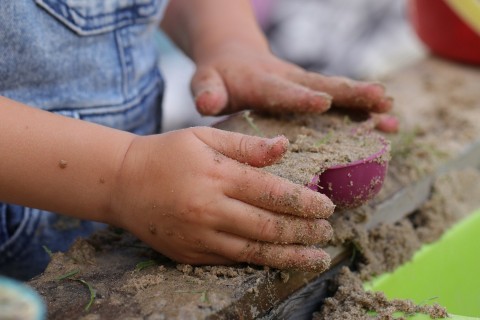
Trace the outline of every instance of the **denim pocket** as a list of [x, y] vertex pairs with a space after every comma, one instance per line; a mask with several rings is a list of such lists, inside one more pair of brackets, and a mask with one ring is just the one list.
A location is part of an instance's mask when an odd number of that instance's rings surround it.
[[167, 1], [157, 0], [131, 0], [127, 1], [111, 0], [35, 0], [36, 3], [76, 33], [80, 35], [93, 35], [103, 33], [134, 24], [140, 24], [158, 20], [163, 11]]
[[5, 264], [15, 259], [29, 245], [37, 227], [39, 220], [37, 215], [33, 215], [30, 208], [26, 208], [16, 205], [0, 203], [0, 267]]

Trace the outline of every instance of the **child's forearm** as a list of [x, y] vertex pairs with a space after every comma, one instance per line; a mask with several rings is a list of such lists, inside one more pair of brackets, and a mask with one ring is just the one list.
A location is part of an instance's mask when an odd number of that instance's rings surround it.
[[162, 27], [181, 49], [195, 61], [201, 59], [207, 54], [214, 51], [218, 47], [233, 42], [245, 44], [256, 47], [259, 50], [269, 50], [267, 41], [256, 22], [249, 0], [243, 0], [228, 1], [222, 0], [172, 0], [169, 5], [164, 19], [162, 23]]
[[133, 137], [131, 134], [86, 122], [64, 117], [26, 106], [0, 96], [0, 201], [19, 204], [58, 212], [81, 218], [106, 222], [109, 209], [110, 192], [125, 153]]

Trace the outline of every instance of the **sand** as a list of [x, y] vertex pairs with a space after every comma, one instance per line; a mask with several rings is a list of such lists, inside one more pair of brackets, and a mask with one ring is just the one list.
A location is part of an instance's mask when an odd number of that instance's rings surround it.
[[[355, 248], [357, 258], [351, 270], [343, 271], [332, 288], [332, 295], [314, 316], [315, 319], [369, 319], [368, 310], [377, 310], [380, 319], [391, 319], [393, 311], [409, 309], [413, 311], [414, 305], [406, 301], [385, 301], [383, 296], [364, 292], [360, 284], [373, 276], [389, 271], [409, 260], [422, 244], [436, 241], [447, 228], [480, 206], [479, 171], [458, 164], [450, 174], [439, 176], [433, 185], [430, 197], [421, 207], [406, 218], [394, 224], [382, 224], [368, 233], [364, 228], [359, 228], [358, 224], [370, 219], [369, 207], [351, 214], [334, 215], [333, 222], [336, 238], [334, 243], [352, 244]], [[398, 134], [388, 136], [392, 142], [389, 180], [385, 181], [383, 194], [387, 194], [398, 183], [406, 185], [430, 174], [450, 158], [464, 152], [468, 145], [480, 138], [480, 114], [478, 90], [475, 86], [478, 70], [467, 66], [459, 67], [433, 59], [427, 63], [405, 73], [402, 77], [388, 80], [390, 90], [401, 92], [408, 89], [410, 94], [400, 94], [396, 102], [397, 114], [403, 126]], [[438, 317], [446, 315], [441, 307], [437, 306], [430, 310], [419, 310], [417, 305], [417, 310]]]
[[373, 276], [392, 271], [398, 266], [409, 260], [422, 244], [436, 241], [450, 226], [480, 206], [480, 190], [477, 185], [480, 180], [480, 171], [471, 168], [452, 172], [438, 178], [433, 187], [431, 197], [421, 208], [397, 223], [392, 225], [382, 224], [368, 233], [362, 230], [357, 230], [355, 238], [351, 239], [355, 244], [358, 255], [352, 270], [346, 269], [339, 274], [334, 285], [336, 289], [334, 296], [327, 299], [319, 312], [314, 315], [314, 319], [318, 320], [323, 319], [371, 319], [370, 311], [376, 311], [381, 319], [391, 319], [393, 313], [399, 311], [407, 313], [419, 312], [428, 314], [434, 318], [444, 318], [447, 310], [438, 305], [416, 305], [410, 301], [402, 300], [396, 300], [388, 301], [382, 293], [365, 292], [361, 284]]
[[367, 158], [379, 152], [384, 148], [388, 149], [377, 161], [382, 162], [388, 162], [390, 158], [389, 154], [389, 143], [372, 131], [368, 123], [362, 122], [354, 122], [346, 115], [341, 116], [337, 113], [330, 113], [319, 115], [285, 115], [273, 117], [257, 114], [247, 111], [229, 118], [225, 121], [217, 124], [216, 128], [270, 138], [282, 135], [286, 136], [290, 143], [287, 152], [280, 162], [265, 168], [266, 171], [287, 179], [297, 184], [306, 185], [312, 182], [313, 178], [332, 166], [343, 165]]
[[[234, 310], [236, 318], [252, 318], [263, 315], [258, 309], [269, 303], [267, 298], [273, 291], [270, 286], [262, 286], [262, 280], [267, 282], [276, 277], [281, 277], [282, 285], [286, 288], [293, 284], [288, 272], [279, 273], [267, 268], [244, 265], [225, 267], [178, 265], [150, 249], [129, 234], [119, 230], [112, 229], [85, 240], [81, 240], [67, 253], [55, 253], [45, 273], [29, 282], [48, 300], [49, 319], [68, 319], [72, 318], [97, 319], [139, 318], [150, 319], [189, 318], [207, 318], [246, 295], [251, 296], [254, 303]], [[335, 238], [332, 244], [354, 246], [356, 251], [354, 264], [350, 270], [343, 271], [331, 288], [331, 296], [315, 315], [315, 319], [361, 319], [366, 316], [366, 309], [374, 308], [387, 320], [395, 308], [409, 311], [419, 311], [410, 302], [386, 302], [381, 294], [364, 294], [361, 289], [361, 282], [377, 274], [391, 270], [408, 259], [423, 243], [435, 241], [450, 225], [479, 206], [478, 172], [473, 169], [463, 171], [456, 168], [457, 173], [439, 177], [427, 202], [406, 218], [394, 224], [380, 225], [368, 232], [364, 224], [372, 218], [371, 206], [366, 206], [353, 211], [337, 211], [330, 220], [335, 230]], [[478, 72], [472, 69], [454, 66], [432, 59], [397, 77], [388, 81], [389, 92], [396, 93], [396, 112], [402, 123], [401, 133], [387, 136], [392, 142], [389, 178], [373, 203], [383, 201], [396, 192], [399, 186], [408, 185], [434, 172], [440, 164], [459, 154], [480, 135], [480, 115], [478, 87]], [[291, 142], [290, 152], [319, 153], [330, 154], [303, 147], [303, 142], [313, 138], [315, 142], [331, 140], [333, 132], [338, 133], [337, 126], [359, 126], [369, 131], [369, 123], [358, 123], [344, 116], [329, 113], [316, 122], [301, 117], [293, 122], [293, 133], [285, 133]], [[262, 121], [253, 114], [239, 117], [237, 122], [229, 124], [230, 130], [263, 136], [277, 135], [279, 131], [269, 132], [270, 125], [262, 125]], [[90, 293], [86, 286], [74, 279], [82, 280], [93, 285], [96, 292], [95, 302], [89, 312], [84, 310], [89, 301]], [[315, 166], [315, 170], [289, 177], [294, 181], [303, 183], [309, 179], [311, 173], [323, 170]], [[72, 278], [60, 280], [56, 278], [78, 269]], [[420, 310], [442, 314], [444, 309], [436, 307], [432, 310]], [[322, 143], [316, 143], [314, 147], [324, 147]]]

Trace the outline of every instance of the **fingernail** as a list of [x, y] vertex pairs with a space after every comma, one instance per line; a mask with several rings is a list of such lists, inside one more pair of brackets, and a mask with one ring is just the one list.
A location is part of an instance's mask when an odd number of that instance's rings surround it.
[[316, 97], [320, 97], [322, 102], [321, 109], [320, 111], [327, 111], [331, 107], [333, 99], [333, 97], [328, 94], [320, 92], [317, 92], [313, 95]]
[[383, 98], [380, 103], [379, 110], [380, 108], [379, 112], [387, 112], [391, 110], [393, 106], [393, 101], [395, 100], [391, 97], [390, 96]]
[[209, 95], [210, 94], [212, 93], [210, 89], [203, 89], [201, 90], [197, 92], [196, 91], [195, 98], [196, 99], [205, 94]]
[[323, 251], [318, 251], [316, 255], [315, 253], [309, 262], [309, 266], [307, 266], [308, 269], [313, 272], [322, 272], [326, 270], [330, 267], [331, 261], [331, 260], [330, 256]]
[[287, 152], [288, 148], [289, 141], [286, 137], [282, 135], [283, 136], [279, 136], [272, 138], [266, 140], [267, 153], [273, 156], [273, 158], [267, 160], [272, 164], [276, 163], [282, 159], [283, 155]]
[[318, 272], [323, 272], [327, 270], [330, 266], [331, 262], [331, 258], [327, 255], [325, 255], [325, 256], [319, 259], [314, 263], [314, 267], [313, 271]]
[[321, 238], [322, 243], [328, 242], [329, 241], [333, 238], [334, 232], [333, 228], [330, 224], [324, 220], [322, 221], [325, 221], [323, 224], [323, 225], [325, 229], [322, 235], [322, 240]]
[[372, 83], [383, 90], [381, 91], [386, 91], [386, 88], [384, 84], [379, 82], [374, 82]]
[[333, 213], [335, 209], [335, 205], [328, 197], [321, 193], [317, 192], [316, 191], [317, 205], [313, 207], [314, 212], [313, 213], [316, 218], [326, 218], [330, 217]]
[[275, 145], [279, 142], [281, 141], [283, 146], [286, 148], [288, 146], [289, 142], [289, 141], [284, 135], [280, 135], [275, 137], [267, 139], [267, 143], [269, 146], [273, 146]]
[[195, 102], [197, 106], [197, 107], [201, 112], [202, 113], [208, 115], [214, 115], [218, 113], [219, 112], [218, 107], [218, 103], [216, 103], [215, 98], [216, 98], [213, 91], [209, 89], [203, 89], [196, 94], [195, 98]]

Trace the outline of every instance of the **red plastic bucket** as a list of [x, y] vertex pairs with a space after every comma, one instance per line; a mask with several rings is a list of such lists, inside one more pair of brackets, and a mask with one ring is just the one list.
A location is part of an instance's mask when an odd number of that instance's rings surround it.
[[419, 37], [430, 49], [434, 53], [444, 57], [467, 63], [480, 64], [480, 0], [409, 0], [409, 13], [410, 19]]

